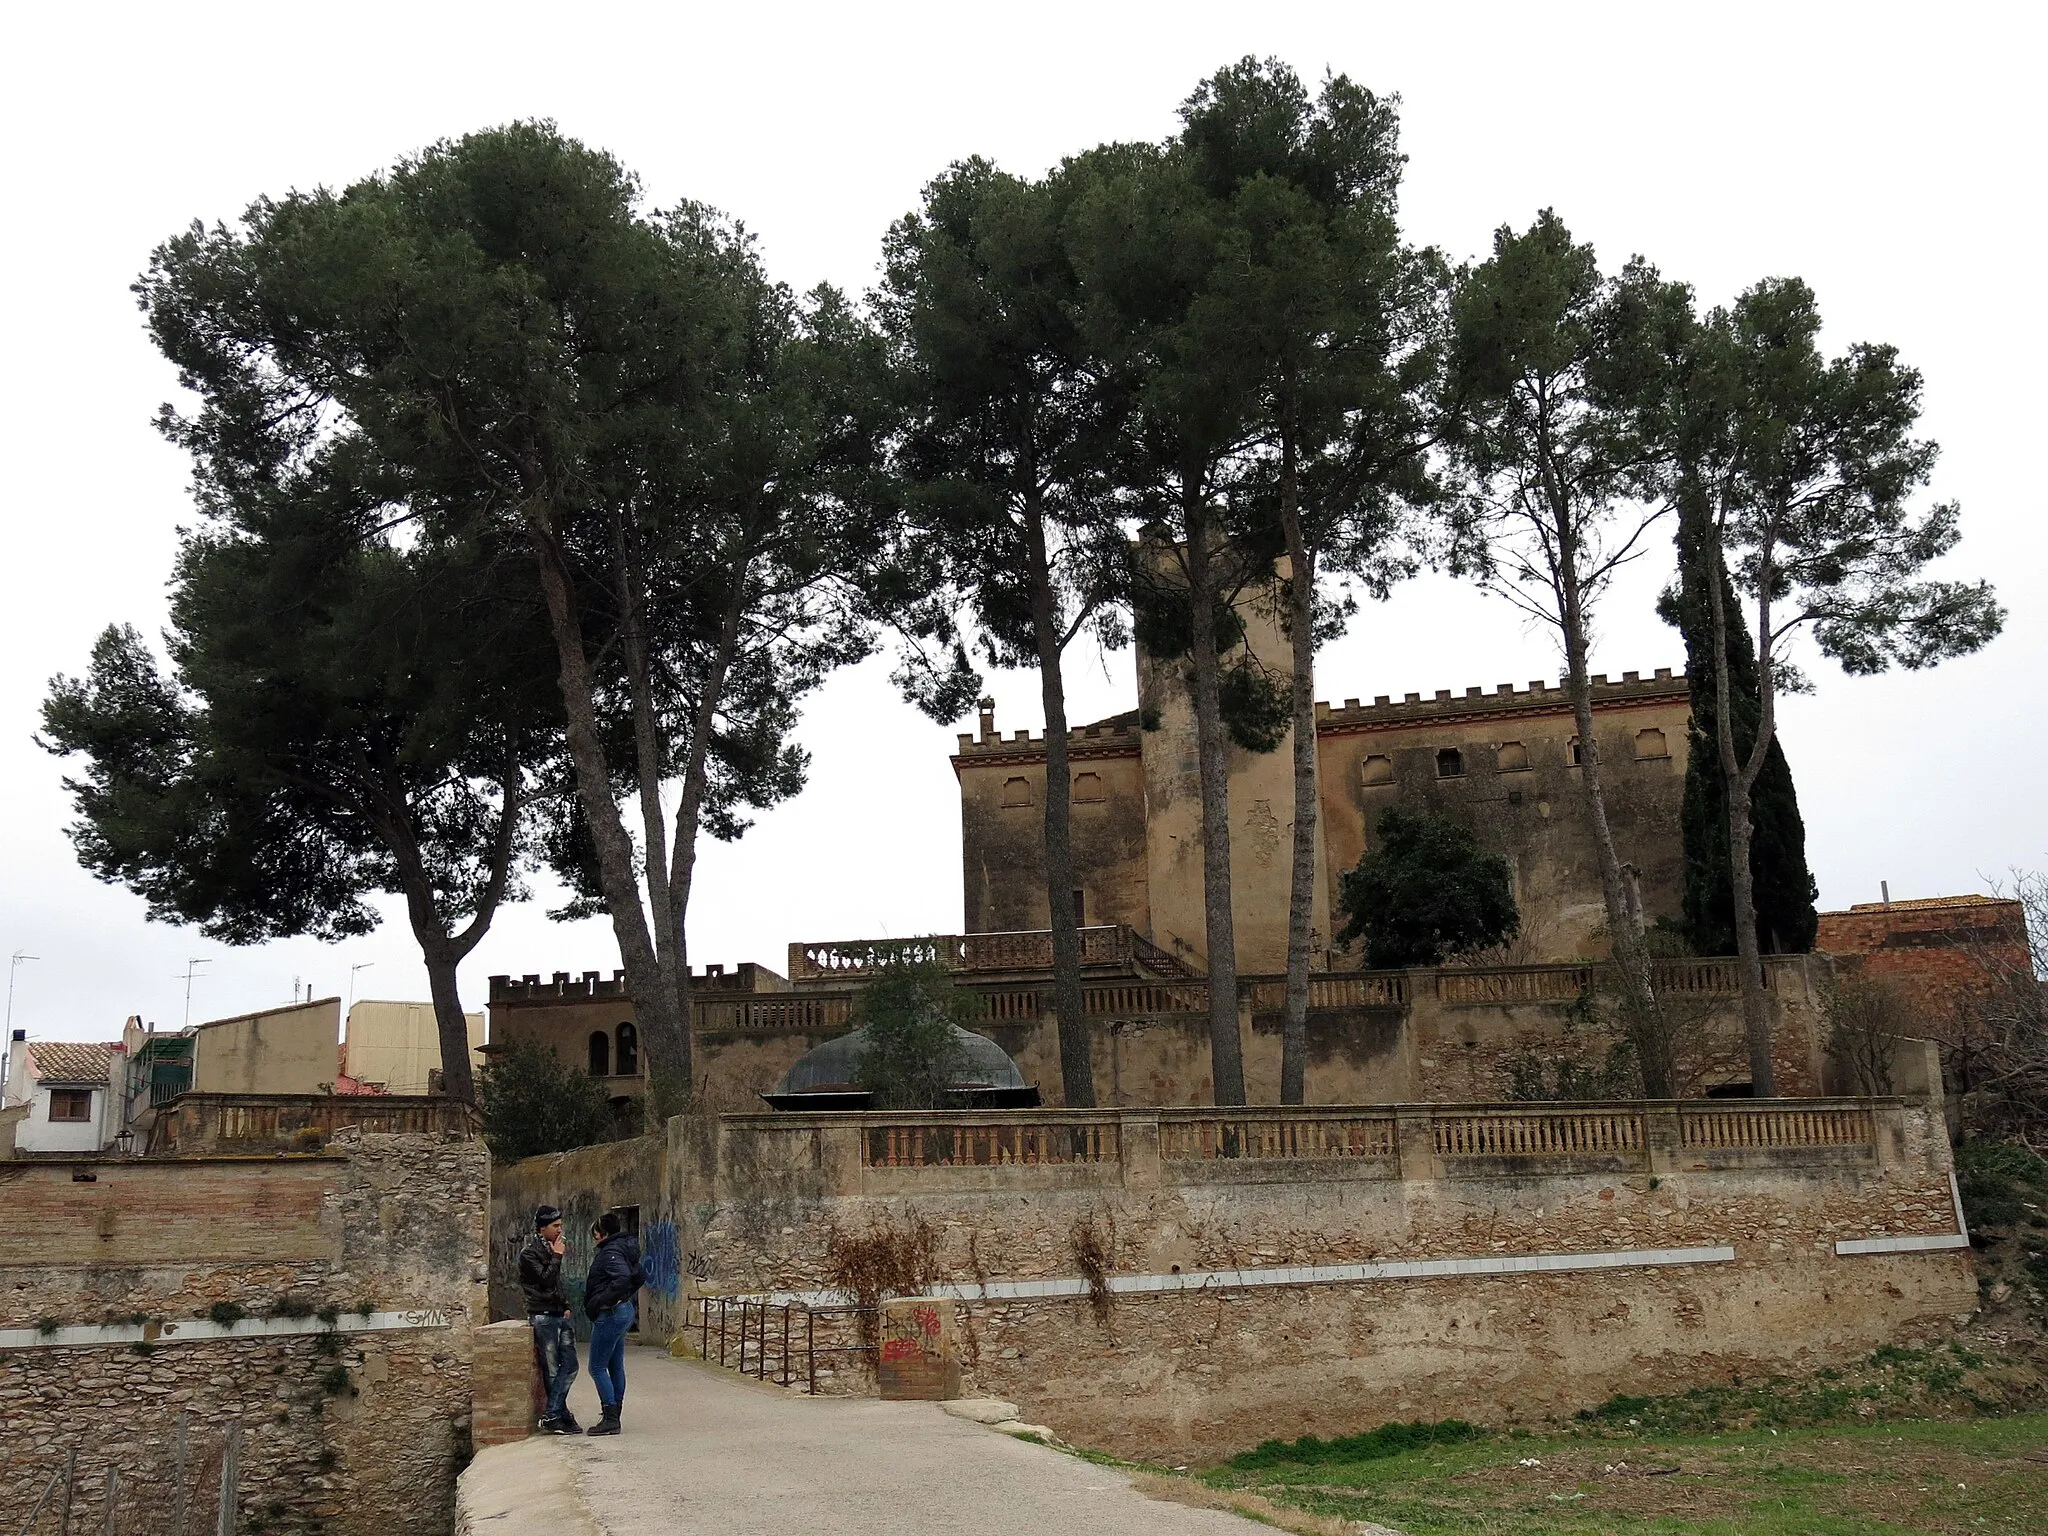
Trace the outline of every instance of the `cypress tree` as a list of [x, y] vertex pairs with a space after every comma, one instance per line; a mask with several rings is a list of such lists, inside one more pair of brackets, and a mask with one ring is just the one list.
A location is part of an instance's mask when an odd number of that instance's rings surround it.
[[[1691, 711], [1688, 762], [1681, 817], [1684, 868], [1683, 917], [1689, 939], [1700, 954], [1731, 954], [1736, 951], [1726, 791], [1716, 741], [1718, 731], [1708, 550], [1712, 534], [1703, 497], [1681, 496], [1677, 535], [1679, 581], [1662, 602], [1663, 616], [1680, 630], [1686, 649]], [[1759, 944], [1765, 952], [1799, 953], [1811, 950], [1817, 926], [1817, 888], [1806, 862], [1804, 829], [1792, 776], [1780, 742], [1774, 739], [1752, 795], [1752, 856]], [[1754, 644], [1731, 583], [1723, 575], [1725, 603], [1730, 625], [1729, 655], [1737, 753], [1744, 758], [1753, 747], [1760, 711]]]

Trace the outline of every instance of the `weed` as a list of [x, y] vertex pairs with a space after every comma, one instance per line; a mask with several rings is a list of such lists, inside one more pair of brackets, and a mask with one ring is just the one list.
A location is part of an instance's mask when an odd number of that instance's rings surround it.
[[215, 1301], [207, 1310], [206, 1317], [215, 1324], [224, 1328], [231, 1328], [248, 1315], [240, 1305], [231, 1300]]
[[341, 1314], [339, 1307], [331, 1302], [321, 1306], [315, 1314], [319, 1320], [329, 1328], [337, 1327]]
[[350, 1383], [348, 1370], [344, 1365], [337, 1363], [329, 1368], [318, 1380], [324, 1394], [328, 1396], [337, 1396], [349, 1388]]
[[309, 1299], [289, 1293], [283, 1293], [276, 1298], [269, 1309], [269, 1317], [276, 1319], [304, 1319], [314, 1316], [315, 1304]]
[[1388, 1423], [1372, 1431], [1325, 1441], [1311, 1434], [1289, 1443], [1270, 1439], [1251, 1451], [1235, 1456], [1226, 1465], [1233, 1470], [1254, 1470], [1284, 1465], [1317, 1465], [1338, 1462], [1382, 1459], [1430, 1446], [1459, 1444], [1484, 1437], [1485, 1432], [1464, 1420], [1450, 1419], [1437, 1422]]
[[36, 1323], [36, 1331], [39, 1337], [48, 1338], [54, 1336], [58, 1331], [61, 1325], [55, 1317], [43, 1316]]

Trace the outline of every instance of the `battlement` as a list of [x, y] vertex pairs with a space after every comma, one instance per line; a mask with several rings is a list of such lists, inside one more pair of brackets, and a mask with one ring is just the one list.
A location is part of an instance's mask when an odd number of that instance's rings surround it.
[[[1525, 690], [1503, 682], [1491, 693], [1480, 687], [1468, 687], [1461, 696], [1440, 688], [1430, 700], [1412, 691], [1397, 702], [1387, 695], [1377, 696], [1370, 705], [1347, 698], [1339, 708], [1319, 700], [1315, 706], [1319, 729], [1338, 731], [1415, 723], [1439, 723], [1481, 716], [1548, 714], [1570, 710], [1570, 695], [1562, 680], [1555, 685], [1533, 679]], [[1680, 701], [1688, 697], [1687, 678], [1669, 668], [1657, 668], [1649, 679], [1634, 671], [1625, 672], [1617, 682], [1602, 673], [1590, 678], [1595, 709], [1612, 708], [1644, 703]]]
[[[537, 973], [515, 978], [504, 974], [489, 977], [490, 1005], [557, 1003], [613, 998], [631, 1000], [624, 969], [618, 969], [607, 979], [598, 971], [584, 971], [579, 978], [567, 972], [557, 972], [546, 982]], [[754, 993], [788, 991], [789, 983], [780, 974], [754, 962], [743, 962], [731, 967], [715, 964], [690, 972], [692, 991], [720, 993]]]
[[[979, 735], [959, 734], [955, 765], [968, 758], [977, 762], [1042, 759], [1045, 751], [1045, 735], [1017, 729], [1007, 740], [995, 729], [993, 704], [985, 699], [979, 715]], [[1141, 723], [1139, 712], [1134, 710], [1068, 730], [1069, 755], [1074, 759], [1137, 755], [1140, 751]]]

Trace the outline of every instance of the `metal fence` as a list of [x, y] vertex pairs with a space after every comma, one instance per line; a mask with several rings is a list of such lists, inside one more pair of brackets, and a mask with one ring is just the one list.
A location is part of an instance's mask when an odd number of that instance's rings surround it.
[[[863, 1330], [860, 1319], [878, 1317], [878, 1309], [852, 1305], [816, 1307], [797, 1302], [782, 1303], [747, 1297], [693, 1297], [687, 1305], [685, 1332], [696, 1331], [700, 1355], [706, 1362], [787, 1387], [802, 1386], [807, 1393], [816, 1395], [819, 1359], [840, 1355], [873, 1357], [872, 1324]], [[832, 1342], [841, 1319], [854, 1324], [855, 1343]], [[819, 1342], [819, 1320], [825, 1320], [826, 1342]]]
[[241, 1425], [209, 1433], [195, 1433], [187, 1416], [182, 1416], [169, 1444], [148, 1451], [139, 1462], [100, 1461], [75, 1444], [66, 1450], [64, 1462], [36, 1479], [33, 1475], [14, 1489], [15, 1509], [26, 1507], [27, 1515], [18, 1525], [10, 1525], [14, 1510], [0, 1517], [0, 1533], [11, 1530], [15, 1536], [236, 1536], [240, 1487]]

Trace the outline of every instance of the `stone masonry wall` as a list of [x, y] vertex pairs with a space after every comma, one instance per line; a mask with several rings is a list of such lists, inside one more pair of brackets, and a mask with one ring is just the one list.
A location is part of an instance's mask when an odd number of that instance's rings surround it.
[[[1088, 1295], [958, 1302], [967, 1390], [1008, 1398], [1073, 1441], [1146, 1458], [1226, 1454], [1272, 1436], [1351, 1433], [1393, 1419], [1461, 1416], [1498, 1424], [1592, 1405], [1610, 1396], [1844, 1361], [1881, 1343], [1943, 1331], [1974, 1310], [1975, 1282], [1967, 1248], [1838, 1256], [1841, 1240], [1952, 1236], [1957, 1231], [1938, 1107], [1883, 1109], [1872, 1149], [1816, 1148], [1714, 1160], [1681, 1153], [1656, 1172], [1597, 1170], [1594, 1159], [1443, 1160], [1410, 1178], [1381, 1161], [1149, 1162], [1129, 1119], [1121, 1165], [870, 1167], [829, 1129], [753, 1132], [729, 1121], [716, 1146], [671, 1126], [671, 1185], [688, 1189], [685, 1247], [706, 1293], [830, 1295], [836, 1284], [825, 1250], [834, 1231], [882, 1234], [937, 1250], [936, 1281], [978, 1297], [987, 1284], [1077, 1280], [1090, 1247], [1106, 1255], [1108, 1290], [1099, 1309]], [[1268, 1276], [1293, 1266], [1657, 1253], [1693, 1249], [1695, 1262], [1635, 1260], [1571, 1271], [1270, 1283], [1217, 1282], [1195, 1291], [1135, 1288], [1223, 1270]]]
[[[0, 1352], [0, 1505], [24, 1519], [51, 1474], [78, 1451], [78, 1503], [99, 1530], [109, 1467], [118, 1470], [116, 1532], [167, 1531], [183, 1487], [190, 1531], [212, 1527], [223, 1451], [231, 1427], [239, 1426], [239, 1531], [436, 1536], [453, 1528], [452, 1482], [469, 1453], [469, 1329], [482, 1319], [487, 1160], [480, 1141], [364, 1134], [343, 1131], [324, 1155], [256, 1158], [128, 1159], [0, 1165], [0, 1331], [17, 1330]], [[54, 1505], [33, 1530], [57, 1530]], [[78, 1341], [104, 1325], [107, 1342]]]

